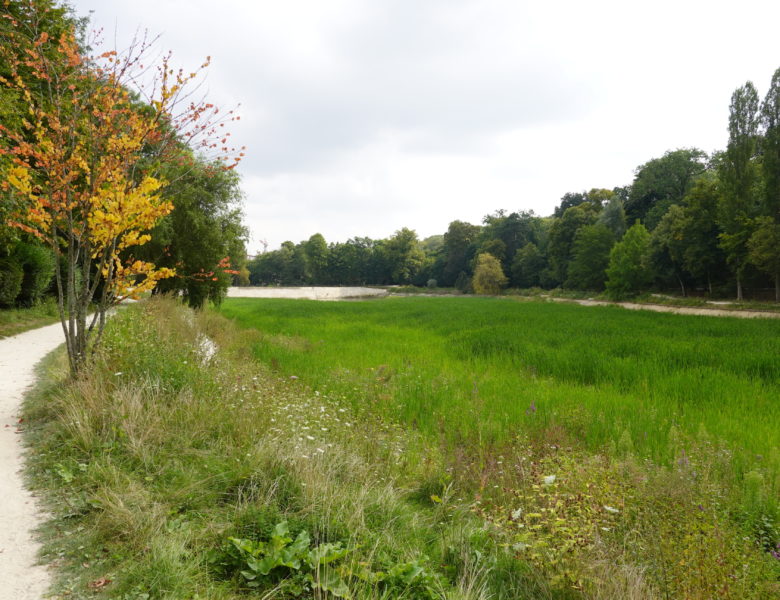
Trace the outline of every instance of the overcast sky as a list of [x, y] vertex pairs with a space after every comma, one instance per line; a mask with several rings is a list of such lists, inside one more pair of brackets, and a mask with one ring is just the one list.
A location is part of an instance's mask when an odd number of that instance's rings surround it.
[[386, 237], [405, 225], [416, 230], [421, 238], [442, 233], [455, 218], [476, 223], [496, 209], [530, 209], [548, 216], [565, 192], [630, 184], [635, 167], [671, 149], [694, 146], [709, 152], [726, 146], [729, 97], [736, 87], [752, 79], [762, 97], [780, 60], [777, 25], [780, 20], [780, 1], [596, 0], [202, 0], [71, 0], [78, 15], [92, 14], [93, 26], [103, 27], [106, 39], [122, 48], [139, 27], [162, 35], [160, 45], [188, 70], [212, 55], [207, 84], [210, 99], [225, 108], [240, 104], [241, 120], [233, 130], [236, 143], [247, 145], [247, 157], [241, 165], [247, 225], [251, 228], [250, 253], [267, 241], [271, 250], [287, 239], [298, 242], [320, 231], [329, 243], [357, 236]]

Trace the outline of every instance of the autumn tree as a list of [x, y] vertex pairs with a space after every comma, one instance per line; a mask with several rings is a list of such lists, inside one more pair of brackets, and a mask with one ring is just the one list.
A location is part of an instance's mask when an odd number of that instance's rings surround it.
[[[160, 196], [166, 182], [157, 176], [153, 166], [165, 161], [168, 151], [188, 142], [213, 150], [227, 150], [225, 135], [220, 143], [213, 141], [215, 107], [186, 99], [186, 87], [198, 75], [172, 69], [169, 56], [163, 57], [152, 86], [132, 94], [128, 86], [137, 80], [150, 46], [141, 39], [124, 52], [109, 51], [96, 56], [84, 55], [71, 30], [54, 37], [46, 30], [13, 26], [2, 32], [2, 56], [8, 70], [0, 79], [0, 85], [23, 100], [26, 112], [19, 126], [1, 125], [5, 191], [18, 203], [9, 223], [45, 242], [56, 256], [55, 271], [59, 310], [72, 374], [81, 372], [91, 351], [99, 344], [109, 306], [152, 289], [158, 281], [172, 275], [173, 271], [133, 257], [133, 249], [150, 241], [149, 231], [173, 206]], [[88, 315], [94, 301], [94, 315]]]

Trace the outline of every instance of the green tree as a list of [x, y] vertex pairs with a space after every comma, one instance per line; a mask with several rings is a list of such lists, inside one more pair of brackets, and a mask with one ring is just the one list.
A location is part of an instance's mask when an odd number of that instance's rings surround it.
[[409, 284], [420, 272], [425, 260], [425, 255], [419, 244], [416, 232], [407, 228], [403, 228], [390, 237], [383, 246], [383, 257], [386, 261], [387, 266], [392, 282], [396, 284]]
[[725, 258], [718, 239], [719, 231], [717, 220], [718, 205], [720, 197], [719, 180], [713, 173], [708, 173], [697, 180], [684, 200], [684, 220], [679, 233], [683, 243], [682, 259], [684, 270], [703, 282], [711, 294], [713, 276], [726, 270]]
[[477, 257], [477, 261], [472, 280], [472, 287], [475, 293], [480, 294], [499, 294], [506, 285], [508, 281], [502, 269], [500, 261], [495, 257], [488, 253], [482, 253]]
[[566, 192], [562, 198], [559, 205], [554, 210], [553, 216], [557, 218], [562, 217], [566, 210], [588, 201], [588, 197], [587, 193], [583, 191], [584, 192]]
[[327, 277], [328, 257], [328, 247], [324, 238], [321, 234], [317, 233], [313, 235], [304, 243], [303, 248], [306, 259], [306, 271], [305, 278], [306, 282], [315, 285], [320, 285], [326, 282]]
[[462, 221], [454, 221], [449, 224], [448, 229], [444, 236], [444, 241], [442, 250], [444, 258], [444, 265], [440, 283], [444, 286], [452, 286], [460, 273], [469, 269], [469, 265], [474, 255], [477, 237], [480, 231], [481, 227]]
[[647, 288], [653, 279], [653, 272], [651, 266], [651, 238], [649, 233], [642, 223], [638, 222], [627, 231], [622, 240], [614, 245], [611, 251], [607, 273], [606, 291], [611, 298], [618, 300], [635, 295]]
[[748, 258], [752, 264], [772, 277], [774, 281], [776, 302], [780, 302], [780, 224], [770, 216], [763, 216], [756, 219], [756, 227], [748, 242]]
[[762, 152], [762, 170], [764, 185], [763, 214], [780, 222], [780, 69], [777, 69], [772, 78], [769, 90], [761, 107], [761, 116], [764, 128], [764, 134], [761, 146]]
[[490, 254], [499, 260], [503, 262], [507, 253], [507, 247], [504, 241], [500, 239], [491, 239], [484, 242], [480, 247], [479, 252], [482, 253], [486, 253]]
[[543, 254], [534, 242], [528, 242], [524, 247], [517, 251], [512, 264], [512, 283], [521, 288], [527, 288], [541, 286], [541, 275], [547, 267], [547, 262]]
[[653, 159], [637, 168], [625, 208], [627, 218], [630, 223], [640, 219], [650, 231], [656, 226], [669, 206], [680, 203], [697, 177], [706, 170], [707, 154], [696, 148], [667, 151], [661, 158]]
[[603, 224], [585, 225], [577, 231], [573, 244], [572, 259], [568, 269], [568, 277], [565, 283], [566, 287], [570, 288], [588, 290], [603, 290], [606, 277], [606, 269], [609, 263], [611, 249], [615, 243], [615, 237], [612, 231]]
[[575, 235], [581, 227], [594, 224], [598, 216], [601, 207], [589, 202], [585, 202], [567, 209], [560, 218], [554, 220], [549, 233], [548, 253], [551, 269], [557, 283], [562, 283], [566, 281], [568, 274], [568, 267], [571, 260]]
[[754, 214], [757, 194], [758, 174], [756, 163], [758, 132], [758, 111], [759, 101], [757, 91], [750, 81], [743, 86], [736, 89], [731, 98], [729, 121], [729, 143], [718, 168], [723, 190], [718, 213], [719, 224], [721, 229], [720, 242], [736, 279], [737, 299], [743, 300], [742, 280], [747, 260], [747, 243], [751, 234], [750, 225], [751, 219]]
[[668, 210], [652, 233], [652, 250], [654, 269], [656, 273], [661, 276], [667, 275], [667, 278], [673, 278], [680, 286], [682, 295], [686, 297], [685, 276], [685, 264], [684, 255], [686, 246], [685, 241], [686, 213], [684, 207], [680, 205], [673, 205]]
[[[512, 212], [508, 214], [501, 209], [492, 214], [485, 216], [483, 220], [484, 226], [481, 231], [479, 238], [480, 252], [488, 251], [501, 260], [503, 269], [507, 272], [511, 266], [511, 262], [517, 251], [529, 242], [533, 242], [538, 244], [541, 227], [541, 219], [531, 211]], [[498, 241], [503, 244], [503, 254], [501, 250], [501, 246]]]
[[612, 232], [615, 239], [618, 240], [622, 238], [627, 228], [626, 215], [622, 200], [617, 194], [613, 194], [608, 200], [598, 218], [597, 222], [606, 226]]
[[246, 257], [245, 242], [248, 233], [242, 222], [243, 215], [241, 207], [243, 199], [238, 172], [199, 160], [193, 160], [178, 164], [170, 163], [165, 168], [165, 177], [173, 183], [166, 188], [164, 196], [173, 203], [174, 209], [152, 230], [152, 240], [136, 253], [162, 267], [176, 268], [177, 276], [158, 283], [158, 292], [181, 292], [190, 306], [200, 309], [207, 300], [218, 304], [225, 295], [236, 267], [243, 266]]

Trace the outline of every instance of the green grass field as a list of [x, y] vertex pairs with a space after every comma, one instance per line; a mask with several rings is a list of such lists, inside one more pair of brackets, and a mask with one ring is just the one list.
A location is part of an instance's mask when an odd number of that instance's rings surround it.
[[777, 322], [672, 315], [487, 298], [405, 298], [339, 303], [229, 299], [220, 310], [244, 325], [243, 331], [214, 311], [191, 311], [171, 299], [158, 297], [128, 307], [109, 321], [103, 347], [82, 378], [67, 380], [63, 353], [55, 354], [24, 408], [25, 438], [30, 447], [27, 472], [50, 514], [44, 555], [57, 562], [54, 598], [129, 600], [331, 599], [380, 600], [568, 600], [767, 599], [780, 597], [780, 536], [777, 483]]
[[605, 560], [631, 567], [616, 576], [632, 590], [619, 597], [772, 597], [780, 592], [777, 583], [780, 567], [780, 321], [701, 317], [508, 299], [410, 297], [345, 303], [230, 298], [221, 309], [222, 314], [262, 333], [253, 350], [262, 363], [368, 415], [377, 414], [418, 432], [443, 452], [447, 477], [461, 493], [476, 499], [475, 511], [515, 540], [522, 559], [549, 573], [552, 581], [567, 580], [599, 597], [588, 567]]
[[320, 388], [337, 391], [359, 407], [367, 400], [385, 415], [451, 441], [478, 438], [487, 443], [503, 442], [520, 431], [547, 431], [552, 425], [564, 427], [571, 441], [596, 451], [615, 445], [627, 431], [638, 454], [666, 464], [675, 457], [669, 434], [673, 427], [691, 437], [702, 431], [728, 443], [739, 456], [738, 466], [748, 469], [780, 448], [780, 321], [682, 316], [625, 310], [614, 307], [584, 307], [547, 303], [475, 298], [401, 298], [370, 302], [320, 303], [309, 301], [229, 299], [220, 311], [243, 326], [260, 329], [266, 337], [255, 349], [261, 359]]

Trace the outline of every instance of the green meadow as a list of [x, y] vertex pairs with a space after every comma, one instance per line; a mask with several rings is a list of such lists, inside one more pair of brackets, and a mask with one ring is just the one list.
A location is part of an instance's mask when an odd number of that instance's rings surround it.
[[627, 310], [616, 307], [591, 307], [489, 298], [392, 298], [379, 301], [329, 303], [295, 300], [228, 299], [220, 311], [243, 326], [261, 330], [264, 339], [253, 348], [260, 359], [289, 375], [303, 378], [308, 385], [341, 395], [358, 409], [372, 410], [452, 444], [477, 441], [486, 446], [503, 444], [518, 434], [565, 436], [566, 442], [595, 452], [608, 450], [628, 438], [638, 455], [666, 465], [675, 458], [675, 436], [708, 435], [727, 444], [734, 455], [734, 466], [741, 471], [772, 463], [768, 477], [776, 482], [777, 453], [780, 443], [780, 320], [700, 317]]
[[108, 324], [104, 345], [83, 377], [69, 379], [62, 351], [47, 360], [38, 389], [26, 399], [23, 416], [29, 452], [27, 474], [51, 516], [44, 528], [44, 559], [57, 561], [53, 598], [135, 600], [351, 599], [360, 600], [567, 600], [768, 599], [780, 597], [780, 512], [778, 508], [778, 321], [693, 317], [501, 298], [399, 298], [354, 302], [228, 299], [219, 310], [192, 311], [171, 298], [154, 297], [121, 310]]

